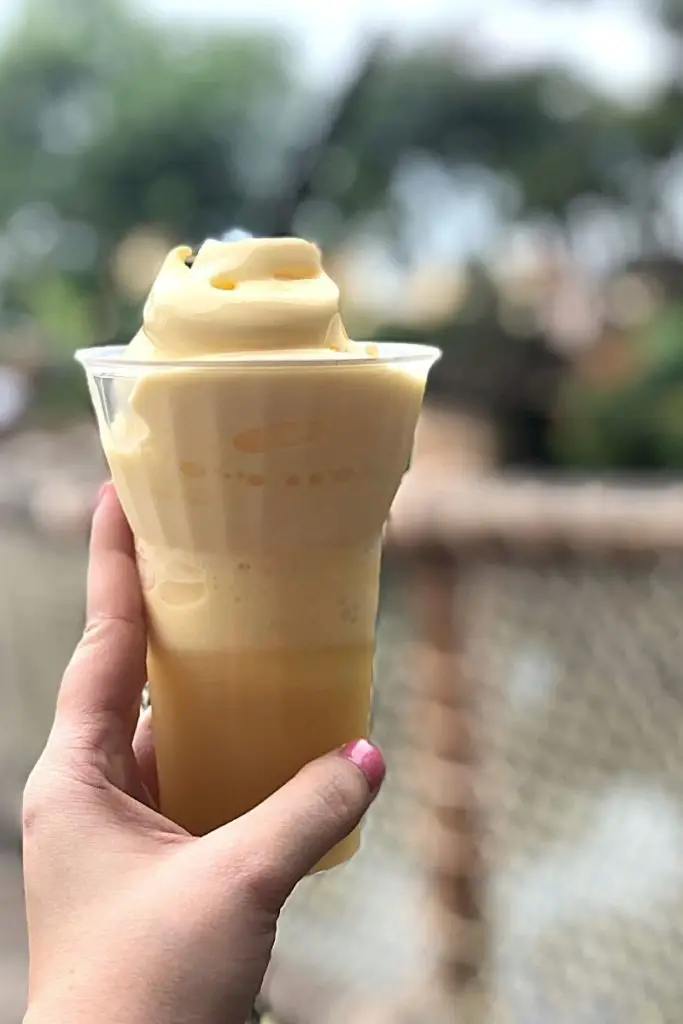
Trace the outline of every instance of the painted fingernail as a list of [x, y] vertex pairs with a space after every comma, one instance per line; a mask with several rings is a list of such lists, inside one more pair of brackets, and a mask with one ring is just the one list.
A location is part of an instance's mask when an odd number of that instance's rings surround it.
[[108, 492], [111, 486], [111, 481], [107, 480], [100, 487], [96, 498], [95, 507], [98, 507]]
[[367, 781], [371, 793], [374, 797], [379, 790], [385, 777], [386, 767], [384, 759], [380, 750], [366, 739], [360, 739], [349, 742], [340, 749], [341, 756], [348, 760], [361, 770]]

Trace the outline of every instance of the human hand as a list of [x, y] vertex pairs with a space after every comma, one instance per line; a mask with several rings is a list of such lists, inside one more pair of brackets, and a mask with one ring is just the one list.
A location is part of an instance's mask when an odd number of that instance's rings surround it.
[[298, 881], [358, 823], [381, 784], [385, 768], [380, 752], [363, 739], [316, 761], [254, 811], [207, 836], [195, 839], [156, 810], [156, 774], [149, 712], [139, 720], [140, 698], [145, 679], [146, 639], [142, 604], [130, 532], [111, 484], [102, 490], [93, 523], [88, 580], [87, 626], [62, 681], [54, 724], [46, 747], [27, 784], [24, 801], [24, 864], [30, 955], [28, 1024], [90, 1024], [97, 1020], [113, 1024], [244, 1024], [261, 984], [272, 948], [279, 910]]

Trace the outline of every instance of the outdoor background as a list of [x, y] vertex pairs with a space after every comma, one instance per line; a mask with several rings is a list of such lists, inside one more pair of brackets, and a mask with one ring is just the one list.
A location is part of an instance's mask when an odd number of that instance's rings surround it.
[[292, 0], [5, 0], [0, 13], [0, 724], [0, 846], [7, 848], [0, 877], [0, 969], [0, 1022], [19, 1020], [24, 959], [17, 866], [17, 806], [23, 778], [43, 739], [60, 671], [80, 625], [84, 542], [92, 499], [104, 474], [81, 373], [71, 359], [77, 346], [128, 341], [139, 323], [141, 303], [168, 247], [240, 229], [261, 235], [294, 233], [319, 242], [344, 297], [343, 312], [351, 336], [436, 342], [446, 354], [434, 375], [418, 452], [444, 447], [458, 456], [449, 471], [483, 475], [498, 470], [640, 477], [683, 470], [683, 4], [680, 0], [381, 0], [334, 4]]

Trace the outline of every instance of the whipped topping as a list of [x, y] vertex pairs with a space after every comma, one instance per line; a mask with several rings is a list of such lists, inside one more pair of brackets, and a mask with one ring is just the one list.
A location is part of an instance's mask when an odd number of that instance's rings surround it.
[[186, 245], [174, 248], [167, 256], [152, 287], [143, 312], [143, 326], [128, 347], [128, 355], [143, 359], [193, 358], [223, 354], [279, 350], [323, 350], [352, 351], [361, 348], [348, 340], [339, 311], [339, 289], [323, 269], [318, 247], [299, 238], [250, 238], [231, 242], [206, 240], [195, 255]]

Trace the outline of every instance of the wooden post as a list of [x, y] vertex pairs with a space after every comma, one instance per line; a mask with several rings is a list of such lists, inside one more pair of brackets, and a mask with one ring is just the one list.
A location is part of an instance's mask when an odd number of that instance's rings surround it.
[[420, 795], [426, 814], [424, 844], [427, 848], [428, 924], [430, 936], [435, 936], [435, 981], [449, 1012], [457, 1008], [462, 1024], [475, 1024], [486, 1019], [483, 973], [487, 962], [487, 931], [484, 901], [484, 869], [482, 853], [482, 818], [477, 787], [479, 766], [476, 689], [464, 668], [457, 619], [458, 564], [452, 552], [432, 550], [419, 554], [416, 567], [417, 618], [420, 640], [417, 687], [419, 735], [416, 744], [424, 775]]

